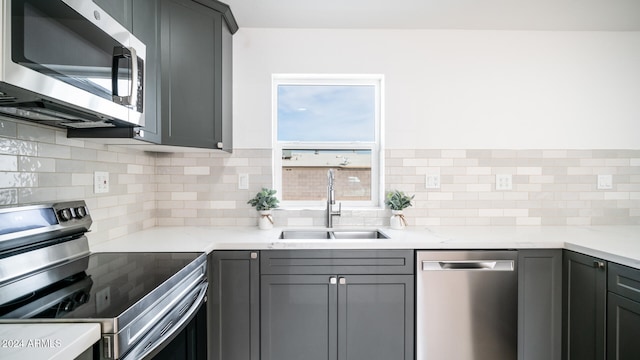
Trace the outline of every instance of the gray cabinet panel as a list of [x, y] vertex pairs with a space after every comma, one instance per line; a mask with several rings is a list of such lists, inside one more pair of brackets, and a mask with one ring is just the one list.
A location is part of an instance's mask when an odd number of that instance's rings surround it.
[[606, 261], [570, 251], [565, 251], [563, 262], [564, 283], [563, 300], [563, 360], [603, 360], [607, 357], [605, 351], [606, 345], [605, 329], [606, 325]]
[[562, 305], [562, 251], [558, 249], [548, 250], [518, 250], [518, 356], [518, 360], [557, 360], [561, 359], [562, 317], [561, 311]]
[[640, 359], [640, 342], [637, 335], [640, 334], [640, 303], [629, 299], [611, 292], [608, 293], [608, 312], [607, 347], [608, 359], [615, 360], [635, 360]]
[[609, 263], [608, 282], [608, 290], [635, 301], [640, 302], [640, 270], [614, 263]]
[[[261, 360], [331, 359], [336, 360], [414, 360], [414, 298], [413, 251], [375, 250], [347, 250], [277, 251], [263, 251], [261, 258]], [[411, 268], [409, 274], [396, 274], [408, 264]], [[305, 274], [315, 269], [319, 274]], [[337, 268], [347, 273], [334, 272]]]
[[195, 147], [214, 148], [215, 142], [214, 134], [215, 78], [214, 73], [216, 57], [213, 35], [217, 28], [222, 26], [222, 15], [204, 6], [189, 0], [162, 0], [161, 15], [161, 23], [162, 93], [161, 102], [169, 106], [163, 106], [161, 116], [163, 120], [163, 137], [168, 144]]
[[618, 360], [632, 360], [640, 359], [640, 341], [638, 341], [638, 334], [640, 334], [640, 270], [609, 262], [608, 275], [607, 333], [607, 359]]
[[261, 281], [261, 360], [335, 360], [337, 353], [336, 347], [337, 335], [336, 329], [337, 313], [337, 286], [330, 283], [330, 277], [323, 275], [263, 275]]
[[338, 274], [342, 275], [353, 274], [413, 274], [414, 269], [414, 252], [410, 250], [272, 250], [263, 254], [261, 261], [261, 274]]
[[405, 360], [413, 359], [414, 309], [414, 277], [407, 275], [349, 275], [339, 279], [338, 293], [338, 359], [353, 360], [386, 360], [390, 359]]
[[145, 125], [141, 133], [136, 137], [155, 143], [161, 143], [161, 137], [160, 114], [161, 110], [160, 93], [161, 86], [160, 57], [160, 3], [155, 0], [134, 0], [132, 9], [134, 21], [132, 27], [132, 33], [146, 45], [145, 74], [145, 86], [144, 109]]
[[260, 285], [258, 251], [214, 251], [209, 258], [210, 273], [209, 278], [211, 283], [208, 303], [210, 315], [209, 337], [210, 341], [209, 347], [210, 359], [215, 360], [259, 360], [260, 329], [259, 324], [260, 298], [259, 289]]

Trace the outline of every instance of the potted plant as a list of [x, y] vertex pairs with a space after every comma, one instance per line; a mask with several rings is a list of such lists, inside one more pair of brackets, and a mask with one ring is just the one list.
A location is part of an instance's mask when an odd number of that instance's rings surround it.
[[411, 202], [415, 196], [414, 194], [410, 196], [399, 190], [395, 190], [388, 193], [386, 197], [385, 204], [391, 209], [392, 213], [390, 220], [390, 227], [397, 230], [402, 229], [408, 225], [406, 220], [403, 214], [403, 210], [408, 207], [413, 205]]
[[262, 188], [262, 190], [255, 195], [254, 198], [250, 199], [247, 203], [256, 208], [256, 210], [260, 212], [260, 217], [258, 223], [260, 229], [271, 229], [273, 226], [273, 220], [271, 210], [278, 207], [279, 201], [275, 195], [277, 191], [272, 189]]

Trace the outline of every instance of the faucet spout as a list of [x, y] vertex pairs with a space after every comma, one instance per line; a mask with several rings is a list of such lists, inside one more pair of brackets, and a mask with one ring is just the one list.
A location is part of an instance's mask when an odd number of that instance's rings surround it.
[[341, 216], [341, 203], [338, 204], [338, 211], [333, 211], [333, 206], [336, 203], [335, 198], [335, 194], [334, 185], [335, 177], [333, 169], [329, 169], [327, 174], [328, 180], [327, 194], [326, 217], [327, 227], [332, 229], [333, 225], [333, 216]]

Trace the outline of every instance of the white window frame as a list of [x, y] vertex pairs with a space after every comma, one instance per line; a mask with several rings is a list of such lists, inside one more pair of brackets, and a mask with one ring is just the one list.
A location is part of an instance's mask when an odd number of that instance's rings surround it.
[[[320, 74], [272, 74], [272, 105], [273, 179], [274, 189], [282, 195], [282, 151], [289, 149], [317, 149], [321, 150], [348, 149], [371, 150], [371, 199], [367, 201], [345, 201], [338, 199], [344, 208], [382, 208], [384, 204], [384, 170], [383, 142], [384, 126], [384, 76], [367, 74], [342, 74], [338, 75]], [[376, 87], [375, 133], [373, 142], [356, 141], [352, 142], [317, 142], [295, 141], [278, 141], [278, 85], [372, 85]], [[326, 208], [326, 199], [319, 201], [289, 201], [281, 199], [280, 206], [285, 209], [311, 209]]]

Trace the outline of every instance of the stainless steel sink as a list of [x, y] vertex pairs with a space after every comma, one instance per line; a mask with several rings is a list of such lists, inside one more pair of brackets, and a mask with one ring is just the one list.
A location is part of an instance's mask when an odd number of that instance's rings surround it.
[[306, 239], [348, 239], [387, 239], [388, 236], [377, 230], [285, 230], [280, 233], [279, 239], [299, 240]]
[[377, 230], [367, 230], [363, 231], [357, 230], [346, 230], [342, 231], [338, 230], [336, 231], [332, 231], [331, 233], [335, 239], [387, 239], [388, 236], [381, 232]]
[[321, 230], [285, 230], [280, 233], [279, 239], [331, 239], [331, 231]]

